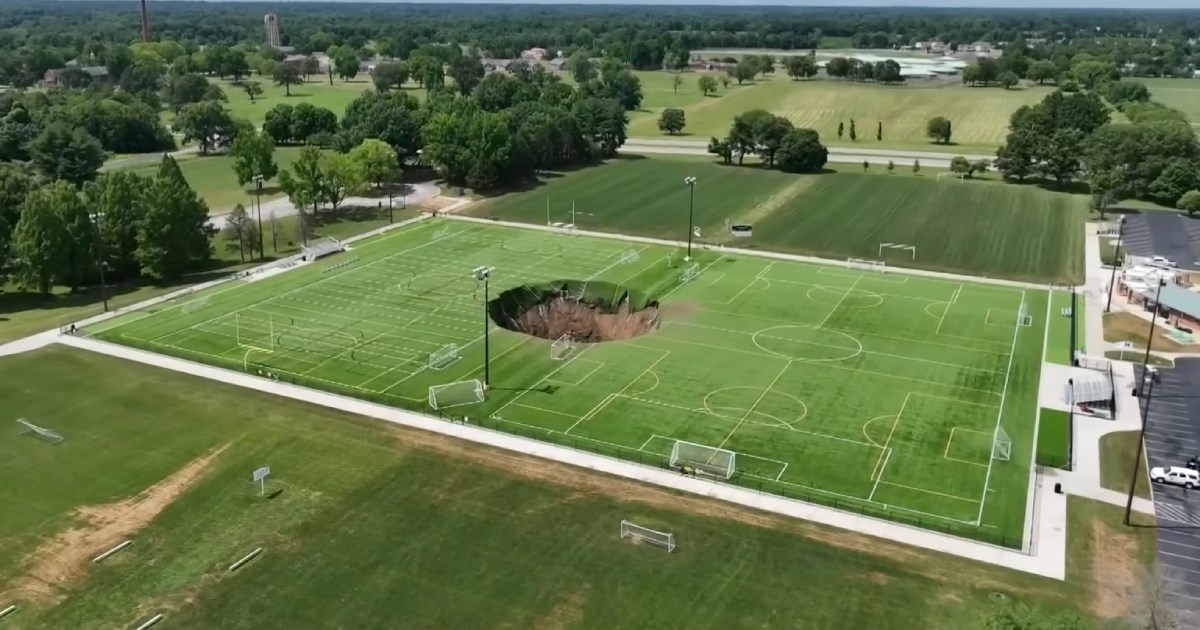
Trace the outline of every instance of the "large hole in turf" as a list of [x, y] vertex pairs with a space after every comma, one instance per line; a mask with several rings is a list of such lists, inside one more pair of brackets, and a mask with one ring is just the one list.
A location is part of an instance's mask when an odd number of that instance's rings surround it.
[[612, 283], [592, 281], [559, 280], [520, 286], [506, 290], [488, 303], [489, 314], [496, 324], [509, 330], [552, 340], [569, 334], [576, 342], [585, 343], [629, 339], [653, 330], [659, 323], [659, 303], [643, 292]]

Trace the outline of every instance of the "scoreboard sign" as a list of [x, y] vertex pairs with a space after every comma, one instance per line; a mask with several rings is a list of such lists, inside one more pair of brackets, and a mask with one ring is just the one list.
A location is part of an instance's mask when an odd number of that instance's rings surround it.
[[752, 225], [746, 224], [734, 224], [730, 226], [730, 232], [733, 237], [752, 237]]

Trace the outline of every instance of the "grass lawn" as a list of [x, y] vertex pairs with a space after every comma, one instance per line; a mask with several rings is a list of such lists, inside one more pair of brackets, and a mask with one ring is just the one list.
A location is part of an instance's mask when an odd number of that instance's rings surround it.
[[1200, 79], [1174, 79], [1149, 78], [1136, 80], [1145, 83], [1150, 89], [1153, 100], [1181, 111], [1185, 113], [1194, 126], [1200, 126]]
[[[340, 258], [251, 284], [240, 284], [188, 302], [106, 323], [95, 331], [106, 339], [234, 368], [262, 369], [295, 381], [409, 408], [426, 409], [430, 386], [480, 378], [483, 350], [477, 320], [482, 297], [469, 271], [480, 265], [494, 265], [492, 296], [530, 282], [575, 279], [629, 286], [663, 300], [663, 323], [650, 333], [624, 341], [584, 345], [564, 361], [551, 360], [549, 341], [501, 329], [491, 332], [491, 392], [481, 404], [470, 386], [440, 394], [441, 406], [458, 405], [451, 412], [505, 430], [662, 466], [676, 439], [738, 452], [736, 483], [1012, 545], [1023, 535], [1026, 484], [1045, 322], [1047, 293], [841, 268], [700, 254], [694, 264], [701, 276], [681, 284], [682, 252], [671, 248], [464, 223], [429, 221], [354, 247], [356, 263], [328, 271]], [[993, 431], [1001, 425], [1014, 444], [1012, 461], [992, 463]], [[429, 354], [455, 343], [463, 359], [443, 369], [429, 369]], [[1023, 303], [1031, 316], [1030, 326], [1017, 326]]]
[[[279, 103], [296, 104], [302, 102], [332, 110], [340, 120], [347, 106], [364, 91], [374, 88], [369, 75], [360, 75], [349, 82], [336, 78], [331, 86], [326, 77], [314, 75], [307, 83], [290, 87], [292, 96], [288, 96], [284, 88], [276, 86], [271, 80], [257, 76], [250, 79], [259, 81], [265, 93], [252, 102], [243, 89], [227, 81], [218, 82], [228, 98], [228, 106], [234, 117], [247, 119], [260, 126], [265, 118], [266, 112]], [[418, 98], [424, 99], [424, 90], [418, 88], [414, 81], [404, 88]]]
[[[927, 150], [946, 150], [931, 143], [925, 134], [926, 121], [935, 116], [944, 116], [953, 122], [954, 150], [991, 151], [1003, 142], [1011, 113], [1021, 106], [1037, 103], [1054, 89], [1029, 86], [1023, 89], [971, 88], [957, 84], [909, 86], [883, 86], [826, 79], [794, 81], [780, 74], [740, 86], [734, 84], [713, 96], [703, 97], [695, 86], [698, 73], [685, 73], [685, 85], [680, 87], [680, 94], [686, 93], [686, 102], [670, 104], [684, 107], [687, 121], [685, 133], [700, 139], [725, 136], [735, 116], [748, 110], [761, 108], [789, 118], [798, 126], [815, 129], [828, 145]], [[648, 97], [643, 106], [647, 111], [632, 115], [629, 130], [630, 137], [663, 137], [656, 125], [659, 113], [664, 106]], [[857, 122], [858, 142], [850, 142], [849, 125], [852, 118]], [[884, 141], [875, 140], [878, 122], [883, 122]], [[846, 125], [845, 136], [839, 140], [836, 133], [839, 122]]]
[[1040, 412], [1040, 418], [1036, 449], [1035, 462], [1040, 465], [1058, 468], [1062, 468], [1070, 463], [1070, 415], [1064, 411], [1042, 408]]
[[[1113, 342], [1122, 341], [1132, 342], [1133, 350], [1140, 356], [1145, 351], [1150, 322], [1128, 312], [1115, 311], [1104, 315], [1104, 340]], [[1154, 330], [1152, 351], [1176, 353], [1177, 352], [1195, 352], [1200, 348], [1200, 344], [1180, 344], [1169, 337], [1167, 329], [1156, 323]]]
[[[233, 158], [227, 155], [195, 156], [182, 157], [178, 161], [181, 171], [192, 187], [207, 203], [212, 214], [225, 214], [237, 203], [241, 203], [249, 207], [255, 199], [255, 188], [253, 183], [240, 187], [233, 169]], [[294, 159], [299, 155], [300, 147], [278, 147], [275, 153], [275, 158], [281, 172], [289, 168]], [[264, 183], [262, 199], [267, 200], [283, 196], [283, 192], [277, 186], [275, 180], [269, 180]], [[147, 176], [154, 176], [158, 171], [159, 166], [157, 162], [152, 164], [136, 167], [134, 172]]]
[[[1062, 316], [1063, 309], [1072, 309], [1071, 293], [1064, 291], [1056, 291], [1052, 293], [1051, 312], [1051, 320], [1048, 332], [1048, 341], [1045, 360], [1060, 365], [1071, 365], [1073, 357], [1073, 350], [1086, 351], [1085, 344], [1085, 299], [1075, 299], [1073, 318]], [[1072, 321], [1075, 329], [1075, 348], [1072, 348]]]
[[[727, 167], [702, 158], [628, 157], [549, 179], [533, 190], [505, 195], [469, 209], [475, 215], [546, 224], [548, 204], [550, 222], [570, 222], [572, 203], [577, 211], [575, 221], [581, 228], [677, 239], [687, 237], [688, 189], [681, 182], [689, 175], [697, 178], [694, 214], [704, 240], [835, 258], [880, 258], [880, 242], [908, 243], [917, 247], [915, 261], [905, 252], [882, 253], [888, 264], [1007, 278], [1065, 282], [1082, 278], [1084, 201], [1078, 197], [1027, 186], [1002, 185], [989, 182], [938, 182], [931, 175], [889, 174], [881, 169], [865, 175], [853, 168], [821, 175], [798, 176], [750, 167]], [[726, 222], [754, 224], [753, 239], [727, 237]]]
[[[1097, 620], [1126, 618], [1140, 603], [1137, 579], [1153, 555], [1153, 529], [1120, 529], [1120, 508], [1070, 497], [1068, 581], [1044, 579], [794, 520], [783, 519], [551, 463], [375, 423], [333, 411], [68, 348], [55, 347], [0, 359], [0, 396], [12, 414], [35, 420], [68, 436], [56, 448], [10, 431], [0, 441], [0, 467], [7, 481], [1, 492], [9, 508], [0, 513], [0, 594], [21, 607], [4, 621], [6, 628], [132, 627], [161, 611], [170, 627], [230, 628], [389, 627], [400, 617], [410, 627], [786, 627], [806, 629], [841, 627], [960, 629], [973, 626], [995, 603], [995, 592], [1047, 611], [1077, 611]], [[673, 554], [619, 540], [617, 523], [625, 518], [673, 530], [680, 546]], [[270, 464], [267, 500], [249, 480], [250, 470]], [[135, 544], [97, 565], [89, 559], [125, 538]], [[234, 573], [226, 569], [231, 562], [260, 545], [264, 553]]]
[[1124, 248], [1117, 245], [1117, 240], [1115, 239], [1099, 239], [1101, 262], [1107, 265], [1119, 265], [1123, 263], [1125, 253]]
[[[1110, 359], [1140, 363], [1145, 359], [1144, 351], [1106, 351], [1105, 356]], [[1162, 367], [1173, 367], [1173, 361], [1152, 353], [1149, 357], [1149, 361], [1150, 365]]]
[[[1130, 485], [1130, 476], [1138, 450], [1138, 430], [1105, 434], [1100, 440], [1101, 470], [1101, 486], [1107, 489], [1127, 493]], [[1151, 495], [1150, 486], [1144, 453], [1140, 458], [1135, 495], [1149, 499]]]

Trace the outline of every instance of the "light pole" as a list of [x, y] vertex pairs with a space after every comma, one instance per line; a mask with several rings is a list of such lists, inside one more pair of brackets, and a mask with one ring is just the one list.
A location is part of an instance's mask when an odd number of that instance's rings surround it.
[[1115, 288], [1115, 277], [1117, 269], [1117, 263], [1116, 258], [1117, 254], [1120, 250], [1123, 236], [1124, 219], [1124, 215], [1120, 215], [1118, 223], [1118, 236], [1114, 252], [1114, 256], [1112, 272], [1108, 289], [1107, 303], [1104, 313], [1110, 312], [1111, 308], [1112, 295]]
[[692, 244], [693, 224], [694, 200], [694, 188], [697, 180], [695, 177], [689, 176], [684, 179], [684, 183], [689, 189], [689, 209], [687, 233], [687, 253], [685, 257], [685, 262], [690, 260]]
[[[1145, 388], [1145, 402], [1141, 410], [1141, 426], [1139, 430], [1137, 453], [1134, 459], [1134, 466], [1131, 478], [1124, 521], [1126, 525], [1130, 525], [1132, 506], [1140, 465], [1147, 426], [1147, 419], [1153, 392], [1155, 380], [1152, 376], [1148, 365], [1157, 315], [1160, 308], [1160, 302], [1161, 290], [1166, 283], [1165, 279], [1159, 278], [1158, 283], [1146, 349], [1143, 361], [1143, 368], [1142, 381], [1137, 385], [1139, 397], [1143, 394], [1142, 389]], [[1149, 386], [1145, 384], [1149, 379]]]
[[394, 223], [393, 208], [393, 195], [394, 193], [393, 188], [394, 182], [394, 178], [389, 177], [389, 181], [388, 186], [389, 215], [389, 224]]
[[90, 213], [96, 237], [97, 257], [97, 264], [100, 276], [103, 311], [108, 312], [108, 303], [107, 288], [105, 272], [105, 261], [104, 240], [101, 228], [101, 221], [103, 214], [98, 211]]
[[265, 257], [263, 229], [261, 213], [261, 197], [264, 177], [260, 174], [254, 176], [256, 187], [256, 205], [260, 254], [260, 259], [264, 259]]
[[489, 333], [490, 329], [488, 308], [489, 298], [489, 283], [490, 275], [494, 268], [489, 266], [481, 266], [474, 269], [472, 273], [474, 278], [477, 282], [482, 281], [484, 285], [483, 318], [484, 330], [484, 378], [483, 382], [485, 391], [490, 387], [490, 344]]

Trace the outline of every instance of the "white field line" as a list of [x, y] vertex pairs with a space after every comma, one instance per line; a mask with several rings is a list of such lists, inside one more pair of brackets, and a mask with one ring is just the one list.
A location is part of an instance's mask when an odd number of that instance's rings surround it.
[[940, 334], [941, 329], [944, 324], [945, 319], [951, 307], [957, 300], [958, 295], [962, 288], [961, 283], [952, 296], [950, 301], [945, 303], [945, 307], [942, 315], [939, 319], [939, 323], [935, 331], [935, 335]]
[[856, 286], [866, 274], [860, 274], [846, 291], [841, 298], [829, 312], [826, 316], [815, 328], [822, 329], [836, 311], [844, 302], [854, 290]]
[[882, 461], [877, 460], [876, 468], [875, 483], [869, 496], [867, 501], [872, 501], [875, 493], [881, 481], [892, 451], [890, 448], [890, 442], [902, 419], [903, 413], [912, 392], [909, 392], [902, 403], [901, 408], [896, 415], [893, 426], [885, 443], [881, 448], [881, 455]]
[[[662, 295], [659, 299], [661, 301], [679, 289], [689, 284], [681, 281], [672, 288]], [[718, 257], [701, 269], [697, 276], [702, 275], [707, 270], [712, 267], [715, 263], [720, 261], [721, 257]]]
[[762, 280], [764, 275], [774, 266], [775, 262], [773, 260], [757, 273], [753, 279], [749, 282], [736, 294], [731, 298], [724, 303], [726, 304], [732, 304], [752, 286], [760, 280]]
[[[812, 282], [793, 280], [786, 280], [774, 278], [762, 278], [773, 283], [788, 284], [803, 286], [808, 286], [813, 288], [826, 289], [833, 291], [837, 291], [838, 287]], [[905, 299], [931, 303], [938, 303], [944, 301], [939, 299], [900, 294], [884, 293], [869, 290], [870, 293], [884, 297], [894, 297], [900, 299]], [[840, 277], [854, 277], [858, 278], [865, 277], [862, 275], [854, 276], [850, 274], [846, 274]], [[869, 291], [864, 289], [865, 292]]]
[[[1014, 329], [1011, 343], [1008, 367], [1005, 377], [1004, 386], [1001, 393], [1000, 404], [994, 429], [992, 434], [994, 440], [1003, 418], [1003, 412], [1013, 360], [1015, 356], [1015, 346], [1020, 328], [1019, 322], [1014, 322]], [[995, 458], [990, 456], [985, 478], [983, 494], [983, 498], [980, 502], [980, 507], [976, 521], [977, 525], [982, 523], [982, 516], [985, 507], [990, 478]], [[1022, 290], [1021, 303], [1025, 303], [1026, 292]]]
[[755, 401], [752, 405], [725, 438], [716, 448], [722, 449], [729, 441], [737, 431], [752, 414], [756, 408], [795, 361], [790, 359], [785, 362], [783, 367]]
[[501, 419], [499, 413], [514, 403], [530, 391], [534, 391], [541, 385], [569, 365], [583, 356], [597, 345], [593, 344], [576, 353], [557, 368], [549, 372], [536, 382], [524, 390], [520, 392], [506, 403], [491, 414], [493, 418]]
[[651, 371], [662, 361], [670, 355], [671, 351], [668, 350], [646, 368], [640, 372], [618, 392], [608, 396], [563, 432], [567, 434], [582, 422], [598, 412], [617, 398], [622, 396], [631, 386], [640, 380], [642, 376]]

